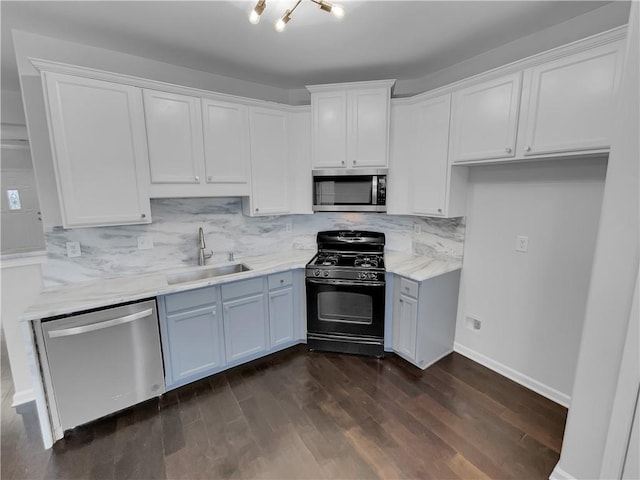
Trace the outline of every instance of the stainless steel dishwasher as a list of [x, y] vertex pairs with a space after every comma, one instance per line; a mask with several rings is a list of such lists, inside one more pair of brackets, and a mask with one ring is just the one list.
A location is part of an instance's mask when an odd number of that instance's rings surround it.
[[48, 392], [49, 409], [56, 439], [61, 438], [64, 431], [164, 393], [165, 387], [156, 304], [154, 300], [140, 302], [58, 318], [43, 320], [41, 326], [46, 358], [44, 371]]

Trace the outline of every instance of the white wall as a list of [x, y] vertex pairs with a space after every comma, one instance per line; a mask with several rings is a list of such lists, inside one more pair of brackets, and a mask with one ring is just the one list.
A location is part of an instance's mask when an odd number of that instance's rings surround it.
[[[520, 164], [470, 167], [467, 202], [467, 224], [456, 333], [456, 350], [567, 406], [571, 393], [584, 314], [606, 171], [606, 159], [557, 160]], [[515, 251], [517, 235], [529, 236], [529, 253], [520, 253]], [[467, 315], [483, 321], [480, 332], [467, 328]]]
[[612, 143], [590, 286], [571, 405], [569, 411], [560, 461], [551, 478], [600, 478], [607, 436], [630, 316], [640, 256], [640, 186], [640, 147], [638, 139], [640, 128], [640, 5], [634, 2], [629, 23], [626, 63], [619, 93], [616, 122], [613, 128]]
[[[630, 2], [614, 1], [602, 7], [520, 39], [516, 40], [474, 57], [420, 78], [412, 79], [398, 80], [394, 88], [393, 94], [397, 97], [410, 96], [443, 86], [550, 49], [555, 48], [622, 25], [627, 23]], [[295, 104], [309, 104], [309, 92], [304, 89], [290, 90], [290, 103]]]
[[22, 100], [20, 91], [2, 90], [0, 97], [1, 112], [0, 115], [0, 122], [4, 124], [25, 125], [26, 123], [24, 111], [22, 104]]

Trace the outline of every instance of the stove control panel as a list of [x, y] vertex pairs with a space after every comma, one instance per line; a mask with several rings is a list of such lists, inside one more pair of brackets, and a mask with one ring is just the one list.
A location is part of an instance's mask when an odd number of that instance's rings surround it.
[[358, 275], [358, 279], [365, 280], [376, 280], [378, 276], [378, 274], [374, 272], [359, 272]]

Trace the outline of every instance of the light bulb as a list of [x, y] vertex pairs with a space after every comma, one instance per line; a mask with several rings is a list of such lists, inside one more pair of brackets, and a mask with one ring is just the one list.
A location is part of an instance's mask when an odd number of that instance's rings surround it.
[[281, 18], [275, 24], [275, 30], [278, 32], [283, 32], [286, 26], [286, 22]]
[[331, 9], [331, 13], [336, 17], [339, 18], [343, 18], [345, 14], [345, 12], [343, 6], [334, 4]]
[[249, 15], [249, 22], [255, 25], [259, 23], [261, 16], [257, 13], [255, 9], [251, 11], [251, 12]]

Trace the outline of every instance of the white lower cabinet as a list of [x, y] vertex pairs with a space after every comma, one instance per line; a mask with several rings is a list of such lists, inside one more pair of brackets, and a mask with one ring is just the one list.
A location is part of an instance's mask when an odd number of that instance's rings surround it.
[[268, 325], [268, 314], [262, 277], [221, 286], [223, 311], [225, 352], [228, 363], [235, 363], [247, 358], [255, 356], [268, 350], [269, 346]]
[[392, 347], [394, 352], [419, 368], [424, 369], [453, 351], [455, 332], [460, 274], [459, 270], [418, 282], [397, 275], [394, 282], [392, 318]]

